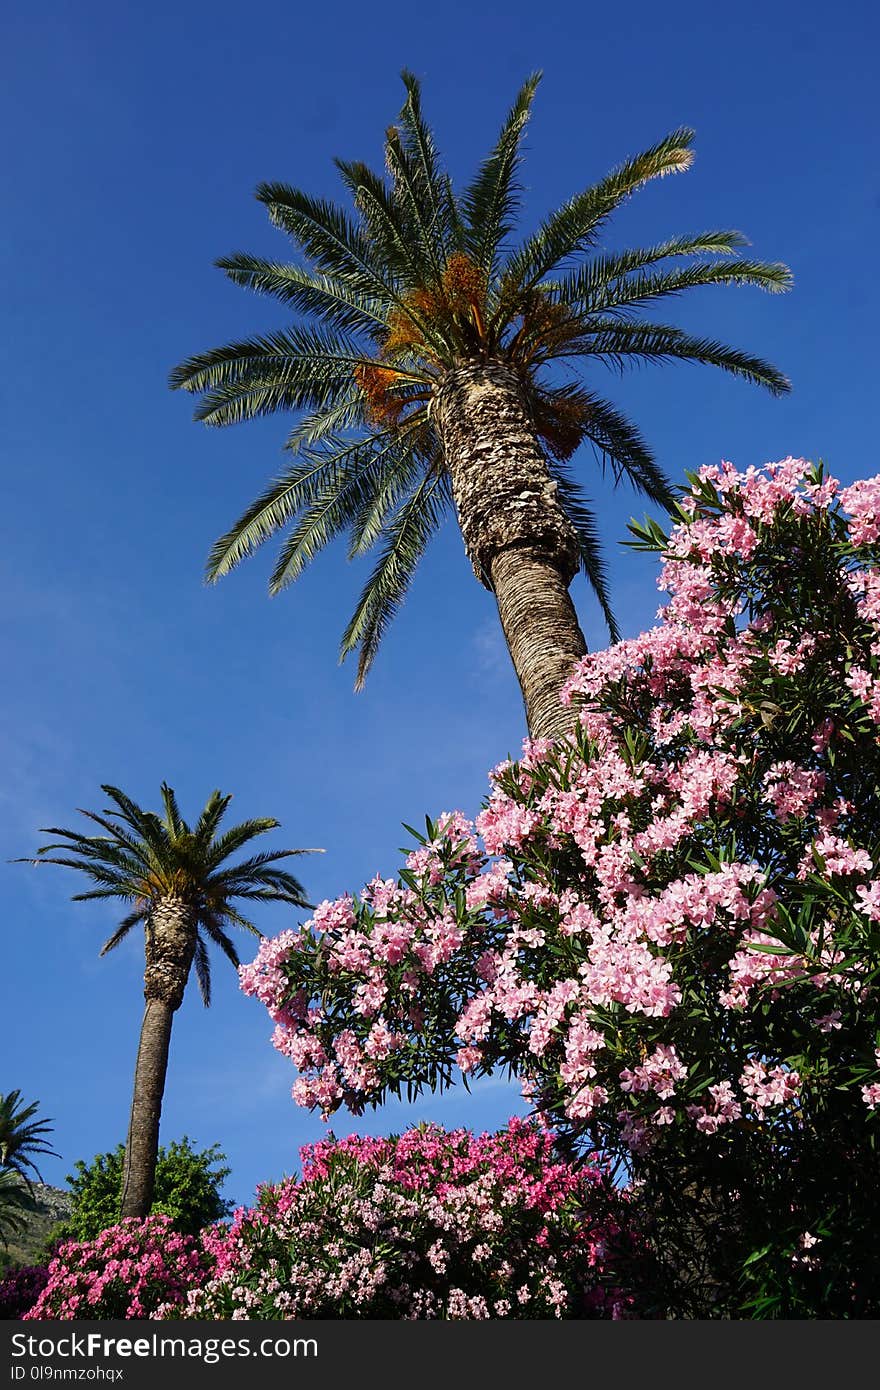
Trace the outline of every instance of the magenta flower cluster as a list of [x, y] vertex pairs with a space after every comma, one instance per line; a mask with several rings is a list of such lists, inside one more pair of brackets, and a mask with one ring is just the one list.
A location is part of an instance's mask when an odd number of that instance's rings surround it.
[[202, 1281], [210, 1263], [198, 1239], [175, 1232], [169, 1217], [157, 1214], [144, 1220], [129, 1218], [101, 1233], [94, 1241], [64, 1243], [58, 1248], [48, 1267], [48, 1278], [34, 1305], [21, 1315], [24, 1320], [61, 1319], [149, 1319], [161, 1304], [181, 1299], [188, 1290]]
[[13, 1320], [21, 1318], [36, 1302], [45, 1287], [49, 1277], [48, 1265], [36, 1265], [34, 1266], [19, 1266], [10, 1271], [0, 1282], [0, 1320]]
[[216, 1264], [212, 1276], [190, 1289], [182, 1303], [169, 1302], [158, 1315], [202, 1319], [380, 1318], [443, 1319], [627, 1317], [633, 1301], [614, 1286], [613, 1261], [632, 1256], [633, 1244], [625, 1234], [627, 1200], [592, 1166], [575, 1167], [558, 1157], [550, 1134], [537, 1125], [513, 1119], [502, 1133], [479, 1135], [427, 1125], [409, 1130], [400, 1137], [329, 1139], [302, 1150], [302, 1177], [261, 1189], [257, 1207], [237, 1211], [230, 1226], [204, 1233], [203, 1240]]

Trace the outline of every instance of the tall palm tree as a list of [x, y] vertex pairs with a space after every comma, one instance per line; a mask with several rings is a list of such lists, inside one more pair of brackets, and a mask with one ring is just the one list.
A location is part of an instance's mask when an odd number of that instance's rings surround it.
[[568, 589], [577, 570], [585, 571], [616, 637], [593, 511], [568, 463], [584, 441], [649, 499], [669, 506], [672, 488], [634, 425], [571, 370], [596, 361], [619, 368], [646, 362], [689, 361], [710, 364], [782, 395], [790, 386], [783, 374], [758, 357], [640, 316], [641, 309], [700, 285], [747, 284], [778, 292], [791, 284], [788, 269], [735, 255], [747, 241], [735, 230], [678, 236], [647, 248], [600, 254], [595, 249], [611, 213], [640, 185], [691, 166], [693, 131], [678, 129], [557, 209], [515, 249], [509, 245], [518, 211], [521, 143], [539, 77], [524, 84], [493, 148], [470, 184], [456, 195], [422, 114], [419, 83], [405, 71], [406, 102], [385, 140], [386, 178], [359, 162], [335, 161], [355, 214], [282, 183], [263, 183], [256, 190], [273, 223], [291, 237], [302, 264], [285, 264], [238, 252], [217, 263], [235, 283], [274, 297], [300, 317], [292, 326], [191, 357], [172, 372], [171, 386], [202, 395], [195, 417], [216, 427], [275, 412], [300, 412], [287, 444], [294, 460], [212, 548], [207, 577], [216, 581], [275, 532], [291, 524], [269, 584], [278, 593], [337, 535], [348, 530], [352, 557], [377, 546], [380, 554], [342, 639], [342, 655], [359, 650], [359, 687], [426, 546], [446, 512], [454, 509], [476, 577], [494, 593], [533, 735], [558, 735], [569, 718], [558, 702], [559, 686], [586, 646]]
[[0, 1096], [0, 1169], [15, 1172], [29, 1184], [31, 1180], [29, 1170], [42, 1182], [42, 1177], [33, 1156], [37, 1154], [59, 1156], [45, 1138], [52, 1130], [51, 1120], [36, 1118], [39, 1102], [24, 1105], [21, 1091], [16, 1089]]
[[162, 783], [163, 817], [143, 810], [119, 789], [105, 784], [101, 788], [116, 805], [102, 814], [80, 811], [107, 833], [91, 836], [52, 826], [40, 832], [62, 838], [38, 849], [36, 858], [17, 862], [60, 864], [84, 872], [98, 887], [72, 896], [74, 900], [119, 899], [132, 907], [100, 950], [102, 955], [118, 945], [134, 928], [143, 924], [145, 935], [145, 1007], [138, 1051], [124, 1164], [121, 1216], [147, 1216], [151, 1205], [163, 1098], [173, 1017], [181, 1004], [193, 964], [204, 1005], [210, 1004], [211, 977], [207, 943], [212, 941], [236, 967], [240, 961], [225, 928], [231, 923], [259, 935], [258, 929], [232, 905], [235, 898], [308, 907], [300, 881], [276, 864], [284, 858], [313, 851], [297, 849], [262, 852], [227, 867], [229, 857], [262, 833], [278, 827], [279, 822], [268, 818], [248, 820], [217, 834], [231, 797], [213, 792], [192, 829], [181, 817], [173, 789]]

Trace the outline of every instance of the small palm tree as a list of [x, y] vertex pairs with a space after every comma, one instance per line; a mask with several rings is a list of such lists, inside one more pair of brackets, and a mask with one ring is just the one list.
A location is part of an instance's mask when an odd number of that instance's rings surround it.
[[0, 1244], [6, 1247], [11, 1237], [21, 1233], [26, 1229], [29, 1215], [34, 1209], [33, 1196], [27, 1180], [23, 1180], [18, 1172], [9, 1169], [0, 1171]]
[[234, 283], [274, 297], [306, 322], [190, 357], [172, 372], [171, 385], [202, 396], [195, 418], [216, 427], [275, 412], [300, 412], [287, 444], [294, 460], [215, 545], [207, 567], [211, 581], [225, 575], [267, 538], [290, 525], [269, 585], [273, 593], [286, 587], [330, 540], [348, 530], [352, 557], [378, 546], [379, 555], [342, 640], [342, 655], [359, 650], [359, 687], [423, 552], [447, 511], [455, 511], [476, 578], [494, 593], [533, 735], [556, 735], [567, 726], [557, 693], [572, 664], [587, 649], [568, 590], [577, 570], [585, 571], [616, 637], [597, 536], [596, 517], [569, 463], [584, 442], [649, 499], [669, 506], [672, 490], [635, 425], [570, 369], [678, 361], [710, 364], [781, 395], [790, 385], [776, 368], [756, 356], [640, 316], [640, 310], [702, 285], [747, 284], [778, 292], [791, 284], [788, 268], [735, 255], [746, 240], [735, 230], [678, 236], [647, 248], [600, 254], [595, 249], [611, 213], [642, 184], [691, 166], [693, 131], [678, 129], [557, 209], [516, 249], [509, 244], [517, 217], [521, 144], [538, 80], [530, 77], [518, 95], [495, 146], [463, 193], [456, 195], [422, 115], [419, 84], [405, 72], [406, 101], [385, 145], [386, 179], [359, 162], [336, 161], [356, 214], [282, 183], [262, 183], [256, 192], [274, 224], [290, 236], [303, 264], [285, 264], [238, 252], [217, 262]]
[[8, 1170], [17, 1173], [29, 1184], [30, 1180], [29, 1169], [42, 1182], [42, 1176], [32, 1156], [37, 1154], [59, 1156], [47, 1141], [46, 1136], [52, 1132], [52, 1123], [47, 1119], [35, 1119], [39, 1106], [39, 1102], [24, 1105], [21, 1091], [17, 1089], [0, 1096], [0, 1170]]
[[41, 833], [63, 837], [40, 848], [36, 858], [19, 862], [60, 864], [81, 871], [99, 886], [74, 896], [74, 900], [117, 899], [133, 905], [101, 950], [102, 955], [118, 945], [134, 928], [143, 924], [145, 935], [145, 1010], [140, 1036], [123, 1173], [121, 1215], [144, 1217], [150, 1210], [158, 1149], [159, 1127], [173, 1017], [180, 1006], [193, 964], [204, 1005], [210, 1004], [211, 978], [207, 942], [215, 944], [236, 967], [240, 961], [225, 928], [229, 923], [260, 935], [258, 929], [232, 905], [235, 899], [282, 902], [307, 908], [303, 887], [293, 875], [275, 866], [281, 860], [311, 850], [292, 849], [260, 853], [229, 867], [224, 862], [255, 837], [279, 826], [279, 821], [264, 818], [246, 821], [218, 834], [219, 826], [232, 797], [213, 792], [192, 829], [181, 817], [173, 789], [162, 784], [164, 817], [143, 810], [120, 790], [105, 784], [102, 789], [116, 805], [102, 814], [80, 811], [107, 834], [87, 835], [56, 827], [43, 828]]

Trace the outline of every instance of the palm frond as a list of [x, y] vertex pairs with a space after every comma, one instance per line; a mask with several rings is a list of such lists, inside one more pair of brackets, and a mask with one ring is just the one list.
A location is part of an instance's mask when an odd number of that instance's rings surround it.
[[[265, 851], [253, 856], [248, 860], [237, 863], [230, 872], [240, 875], [255, 872], [266, 866], [286, 858], [315, 853], [324, 853], [323, 849], [319, 847], [300, 847], [274, 851]], [[275, 828], [280, 826], [280, 822], [275, 822]]]
[[632, 361], [655, 363], [674, 360], [689, 361], [716, 366], [729, 373], [766, 388], [774, 395], [780, 396], [790, 391], [791, 383], [778, 369], [761, 358], [710, 339], [694, 336], [670, 325], [607, 320], [593, 324], [582, 340], [554, 355], [561, 357], [588, 355], [601, 356], [624, 367]]
[[437, 240], [444, 262], [455, 236], [457, 213], [450, 183], [444, 172], [431, 130], [425, 122], [422, 111], [420, 83], [413, 73], [405, 69], [401, 74], [407, 95], [399, 117], [403, 148], [417, 177], [417, 185], [424, 200], [430, 225]]
[[455, 196], [452, 181], [449, 175], [445, 175], [444, 182], [446, 193], [446, 204], [448, 212], [449, 231], [446, 240], [446, 250], [449, 255], [454, 251], [465, 252], [466, 231], [462, 215]]
[[200, 933], [197, 933], [194, 954], [194, 964], [199, 991], [204, 1007], [209, 1007], [211, 1002], [211, 976], [210, 961], [206, 945]]
[[[213, 944], [217, 945], [234, 967], [238, 969], [240, 962], [240, 958], [233, 942], [224, 930], [220, 920], [210, 915], [204, 918], [202, 922], [202, 929], [207, 935]], [[246, 919], [234, 912], [228, 912], [224, 914], [225, 920], [234, 920], [236, 925], [248, 930], [259, 937], [261, 933]]]
[[143, 841], [148, 848], [161, 856], [166, 849], [167, 840], [161, 821], [154, 813], [143, 811], [135, 802], [119, 789], [109, 784], [101, 784], [101, 790], [115, 802], [122, 817]]
[[230, 572], [247, 556], [286, 525], [306, 506], [329, 489], [330, 479], [337, 479], [364, 466], [377, 450], [394, 443], [397, 434], [392, 431], [384, 431], [353, 442], [339, 443], [337, 448], [327, 447], [320, 451], [304, 450], [287, 471], [270, 485], [212, 548], [206, 567], [206, 578], [212, 583]]
[[[120, 833], [120, 829], [108, 818], [100, 818], [76, 808], [80, 814], [85, 814], [109, 830], [110, 834], [106, 836], [90, 836], [62, 827], [41, 827], [39, 833], [62, 836], [64, 844], [49, 844], [45, 848], [64, 848], [81, 847], [83, 853], [90, 853], [95, 857], [101, 856], [105, 848], [112, 851], [125, 851], [127, 846], [123, 839], [124, 832]], [[129, 843], [138, 844], [132, 837], [128, 837]]]
[[655, 145], [624, 163], [598, 183], [571, 199], [549, 217], [509, 260], [504, 268], [505, 277], [521, 292], [528, 292], [561, 263], [594, 243], [598, 232], [616, 208], [635, 190], [651, 179], [686, 170], [693, 161], [691, 147], [694, 131], [681, 127]]
[[85, 857], [76, 858], [48, 855], [38, 850], [39, 858], [17, 859], [11, 862], [21, 862], [39, 866], [45, 864], [52, 864], [77, 869], [87, 874], [93, 881], [115, 888], [119, 888], [130, 896], [129, 881], [125, 875], [114, 871], [101, 864], [92, 862]]
[[291, 264], [275, 262], [243, 252], [237, 252], [214, 262], [232, 282], [262, 294], [269, 295], [303, 315], [314, 315], [339, 331], [373, 333], [384, 328], [387, 312], [379, 300], [354, 293], [345, 283], [324, 275], [317, 275]]
[[405, 596], [417, 565], [431, 537], [440, 525], [446, 503], [439, 475], [424, 479], [402, 504], [386, 528], [380, 557], [363, 590], [354, 613], [343, 635], [340, 652], [341, 660], [355, 649], [360, 649], [355, 689], [361, 689], [382, 638]]
[[[322, 454], [299, 460], [260, 495], [234, 524], [213, 546], [206, 565], [206, 580], [213, 582], [230, 573], [239, 563], [291, 521], [304, 504], [303, 493], [306, 484], [333, 468], [334, 455]], [[355, 444], [352, 449], [364, 448], [362, 444]]]
[[337, 159], [334, 162], [359, 211], [373, 248], [373, 255], [389, 269], [391, 280], [407, 290], [424, 283], [427, 268], [418, 253], [418, 244], [414, 239], [400, 203], [394, 199], [383, 179], [362, 162]]
[[[212, 940], [216, 942], [236, 965], [239, 959], [232, 943], [222, 930], [220, 919], [206, 913], [202, 925]], [[251, 922], [228, 903], [224, 905], [223, 921], [237, 926], [262, 939], [263, 933]], [[223, 943], [224, 938], [229, 948], [228, 951]]]
[[609, 462], [617, 484], [625, 477], [643, 495], [667, 510], [673, 509], [676, 501], [676, 494], [670, 481], [659, 467], [641, 433], [615, 406], [593, 393], [585, 393], [589, 402], [585, 414], [585, 434], [599, 452], [603, 462]]
[[415, 245], [423, 268], [425, 284], [438, 285], [441, 279], [445, 257], [445, 239], [420, 163], [414, 159], [404, 145], [400, 128], [393, 126], [386, 131], [385, 152], [386, 165], [393, 181], [393, 196]]
[[394, 466], [387, 468], [374, 478], [372, 487], [366, 489], [357, 513], [350, 520], [348, 556], [353, 559], [367, 552], [378, 542], [391, 515], [414, 486], [418, 477], [432, 466], [415, 447], [401, 452]]
[[0, 1096], [0, 1169], [12, 1170], [29, 1183], [25, 1169], [31, 1169], [42, 1182], [42, 1177], [32, 1155], [38, 1154], [59, 1156], [45, 1137], [52, 1131], [52, 1122], [47, 1117], [36, 1119], [39, 1109], [39, 1101], [24, 1105], [21, 1090], [15, 1089]]
[[[298, 907], [308, 907], [304, 889], [292, 875], [284, 875], [278, 874], [279, 886], [250, 887], [234, 884], [230, 886], [230, 895], [234, 895], [236, 899], [266, 902], [278, 902]], [[227, 915], [224, 905], [223, 916]]]
[[167, 830], [171, 838], [178, 838], [187, 828], [181, 817], [175, 793], [167, 783], [163, 782], [160, 787], [160, 791], [165, 809]]
[[198, 844], [203, 851], [207, 850], [215, 836], [219, 826], [232, 798], [231, 795], [223, 795], [218, 790], [214, 790], [205, 805], [196, 823], [193, 833]]
[[280, 823], [276, 819], [249, 820], [231, 827], [218, 838], [213, 841], [206, 852], [205, 867], [212, 875], [224, 860], [261, 834], [265, 833], [272, 829], [280, 828]]
[[[252, 880], [260, 884], [270, 881], [267, 873], [278, 875], [278, 871], [271, 871], [270, 866], [290, 857], [307, 853], [322, 852], [316, 849], [306, 849], [302, 848], [262, 852], [225, 870], [212, 874], [209, 881], [211, 889], [215, 891], [219, 888], [228, 889], [231, 884]], [[296, 891], [303, 891], [291, 874], [284, 873], [276, 879], [279, 884], [286, 883], [295, 885]]]
[[[113, 819], [114, 813], [110, 812], [105, 816], [90, 811], [84, 808], [76, 807], [78, 813], [86, 817], [106, 830], [115, 842], [125, 849], [136, 859], [141, 857], [143, 852], [143, 844], [132, 834], [125, 830], [119, 822], [119, 818]], [[91, 837], [93, 842], [97, 843], [97, 837]]]
[[698, 264], [651, 274], [640, 273], [606, 285], [593, 297], [592, 306], [588, 299], [582, 300], [582, 311], [588, 327], [590, 313], [608, 314], [625, 311], [702, 286], [716, 286], [732, 284], [756, 286], [772, 293], [787, 292], [793, 282], [790, 270], [781, 263], [766, 263], [736, 258], [730, 261]]
[[329, 438], [338, 437], [344, 432], [363, 423], [363, 393], [353, 379], [347, 393], [342, 393], [333, 405], [309, 414], [299, 419], [285, 441], [284, 448], [287, 452], [298, 453], [302, 448], [325, 442]]
[[388, 283], [378, 269], [368, 237], [339, 207], [326, 201], [314, 198], [283, 183], [267, 182], [259, 185], [255, 196], [267, 207], [271, 221], [291, 236], [321, 273], [344, 282], [358, 295], [376, 300], [383, 314], [400, 304], [400, 296], [395, 286]]
[[461, 204], [466, 223], [465, 248], [469, 256], [491, 276], [496, 270], [499, 251], [512, 230], [519, 203], [520, 188], [517, 177], [522, 141], [541, 74], [536, 72], [528, 78], [519, 92], [492, 151], [462, 195]]
[[333, 470], [326, 478], [324, 489], [305, 506], [303, 513], [284, 544], [270, 578], [270, 593], [276, 595], [297, 579], [311, 560], [355, 520], [365, 503], [374, 494], [376, 483], [398, 468], [399, 460], [407, 451], [407, 437], [405, 431], [402, 436], [396, 433], [379, 448], [375, 448], [367, 454], [349, 452], [341, 469]]
[[349, 395], [354, 368], [371, 364], [372, 360], [352, 339], [326, 327], [303, 326], [291, 328], [232, 343], [186, 360], [171, 373], [171, 388], [203, 394], [194, 417], [211, 426], [223, 426], [283, 410], [324, 409], [336, 405], [340, 396]]
[[727, 229], [674, 237], [648, 247], [632, 248], [615, 252], [593, 253], [589, 260], [560, 278], [542, 282], [541, 288], [551, 293], [554, 301], [587, 311], [601, 307], [603, 297], [610, 285], [623, 280], [630, 275], [666, 260], [703, 254], [711, 254], [717, 257], [730, 256], [749, 244], [748, 239], [739, 231]]
[[133, 901], [139, 897], [138, 887], [134, 883], [127, 885], [121, 882], [115, 882], [113, 886], [109, 886], [77, 894], [71, 894], [71, 901], [83, 901], [112, 899], [118, 901]]
[[61, 850], [66, 854], [76, 854], [96, 866], [103, 866], [107, 872], [119, 877], [135, 877], [148, 867], [150, 852], [146, 846], [139, 851], [131, 850], [117, 838], [113, 840], [102, 837], [89, 837], [57, 827], [43, 829], [41, 833], [57, 834], [65, 838], [58, 842], [48, 843], [37, 848], [36, 858], [23, 861], [32, 863], [51, 862], [46, 858], [52, 851]]
[[149, 914], [149, 907], [145, 905], [138, 908], [123, 919], [112, 934], [102, 946], [99, 954], [103, 956], [116, 947], [128, 934], [134, 927], [146, 921]]

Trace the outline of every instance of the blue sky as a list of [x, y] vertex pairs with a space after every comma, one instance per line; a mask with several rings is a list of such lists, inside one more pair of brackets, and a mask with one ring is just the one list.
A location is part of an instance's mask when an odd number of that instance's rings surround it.
[[[336, 548], [280, 599], [266, 598], [271, 548], [212, 590], [200, 578], [209, 547], [276, 470], [286, 423], [277, 419], [214, 432], [190, 422], [192, 401], [166, 390], [168, 369], [187, 354], [284, 321], [284, 313], [230, 285], [211, 262], [238, 248], [282, 258], [287, 247], [251, 194], [260, 179], [287, 180], [321, 196], [340, 197], [333, 155], [381, 163], [381, 136], [402, 103], [401, 67], [422, 77], [426, 110], [459, 183], [489, 147], [523, 77], [545, 71], [528, 137], [524, 225], [681, 123], [697, 128], [695, 169], [640, 192], [614, 222], [608, 245], [638, 244], [711, 227], [741, 227], [757, 255], [792, 265], [796, 289], [782, 298], [742, 289], [710, 291], [679, 302], [673, 320], [764, 354], [790, 374], [795, 392], [782, 402], [704, 368], [652, 369], [600, 385], [638, 421], [672, 477], [724, 456], [743, 466], [790, 454], [823, 457], [845, 481], [878, 472], [873, 442], [877, 277], [868, 267], [880, 219], [875, 82], [878, 17], [868, 0], [828, 8], [814, 3], [681, 10], [645, 3], [460, 4], [305, 7], [269, 1], [134, 5], [50, 0], [7, 11], [0, 102], [4, 150], [2, 413], [0, 905], [4, 947], [1, 1091], [18, 1087], [53, 1119], [59, 1158], [43, 1165], [48, 1181], [124, 1138], [142, 1000], [142, 942], [133, 940], [103, 960], [97, 950], [114, 925], [113, 909], [68, 901], [82, 886], [71, 872], [4, 863], [37, 847], [40, 825], [78, 825], [75, 806], [100, 809], [104, 781], [153, 806], [164, 778], [193, 817], [214, 787], [233, 792], [232, 817], [277, 816], [274, 846], [325, 846], [326, 854], [298, 862], [315, 902], [395, 870], [405, 822], [454, 807], [477, 811], [488, 767], [520, 746], [525, 722], [490, 596], [475, 584], [453, 526], [436, 541], [361, 695], [352, 694], [354, 668], [337, 664], [338, 640], [366, 573]], [[237, 1200], [296, 1166], [298, 1146], [323, 1128], [288, 1099], [293, 1071], [269, 1046], [270, 1021], [218, 957], [213, 1008], [205, 1012], [193, 990], [176, 1019], [161, 1135], [222, 1145], [234, 1170], [227, 1189]], [[658, 603], [652, 561], [619, 549], [638, 499], [601, 481], [588, 454], [582, 464], [599, 511], [618, 613], [627, 635], [651, 624]], [[386, 1133], [420, 1117], [491, 1128], [520, 1106], [515, 1092], [495, 1081], [334, 1126]], [[605, 645], [596, 609], [584, 587], [576, 595], [589, 644]], [[267, 909], [258, 922], [269, 933], [290, 924], [286, 909]]]

